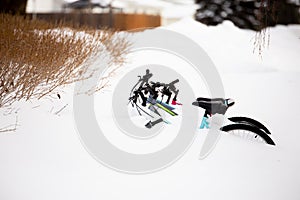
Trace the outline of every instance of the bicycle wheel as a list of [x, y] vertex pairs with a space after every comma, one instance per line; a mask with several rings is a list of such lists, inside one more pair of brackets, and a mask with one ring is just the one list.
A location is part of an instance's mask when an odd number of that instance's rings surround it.
[[248, 140], [251, 140], [259, 142], [266, 143], [271, 145], [275, 145], [274, 141], [263, 131], [261, 129], [254, 126], [248, 125], [250, 124], [237, 123], [235, 124], [233, 124], [227, 125], [221, 128], [221, 130], [241, 137]]
[[231, 121], [236, 123], [240, 123], [252, 125], [259, 128], [260, 129], [262, 129], [265, 133], [270, 134], [272, 133], [263, 125], [263, 124], [256, 120], [246, 117], [229, 117], [231, 118], [227, 118]]

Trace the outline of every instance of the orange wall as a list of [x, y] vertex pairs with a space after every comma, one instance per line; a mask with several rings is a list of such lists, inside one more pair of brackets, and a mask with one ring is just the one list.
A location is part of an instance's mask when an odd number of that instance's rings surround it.
[[[114, 28], [118, 30], [129, 30], [150, 27], [156, 27], [161, 25], [161, 20], [160, 16], [156, 15], [134, 14], [116, 13], [111, 16], [108, 13], [104, 14], [96, 14], [86, 13], [75, 12], [71, 13], [39, 13], [35, 16], [39, 19], [50, 21], [65, 21], [71, 24], [86, 25], [92, 27], [98, 28], [105, 27], [110, 27]], [[32, 13], [27, 15], [32, 17]]]
[[122, 30], [130, 30], [132, 29], [156, 27], [161, 25], [161, 20], [160, 16], [140, 14], [115, 14], [114, 17], [113, 22], [114, 20], [114, 28]]

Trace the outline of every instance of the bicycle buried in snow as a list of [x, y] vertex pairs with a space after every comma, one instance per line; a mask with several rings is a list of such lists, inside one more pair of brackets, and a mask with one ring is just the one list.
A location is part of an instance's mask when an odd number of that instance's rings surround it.
[[[220, 130], [236, 135], [240, 136], [247, 139], [265, 143], [272, 145], [275, 145], [275, 143], [270, 136], [271, 134], [267, 127], [258, 121], [251, 118], [245, 117], [231, 117], [226, 119], [230, 122], [226, 125], [221, 127]], [[214, 98], [208, 98], [198, 97], [192, 104], [192, 105], [203, 108], [205, 110], [200, 127], [199, 129], [210, 128], [208, 120], [211, 117], [216, 114], [220, 114], [225, 115], [227, 109], [235, 104], [234, 99]]]
[[[179, 78], [169, 83], [156, 82], [150, 81], [153, 75], [148, 68], [144, 76], [138, 76], [139, 79], [130, 92], [129, 102], [137, 111], [139, 115], [146, 116], [151, 119], [145, 124], [145, 128], [151, 128], [157, 124], [162, 123], [170, 124], [170, 122], [160, 114], [160, 110], [171, 116], [175, 116], [179, 115], [175, 111], [175, 106], [183, 106], [177, 100], [179, 89], [176, 88], [175, 84], [179, 82]], [[271, 134], [267, 127], [258, 121], [247, 117], [230, 117], [225, 121], [230, 122], [220, 128], [221, 131], [236, 135], [246, 139], [264, 143], [271, 145], [275, 145], [275, 143], [270, 136]], [[216, 98], [209, 98], [199, 97], [191, 104], [204, 109], [205, 111], [199, 129], [210, 128], [209, 120], [218, 113], [224, 116], [229, 107], [233, 106], [235, 103], [232, 99]], [[165, 101], [163, 97], [168, 97]]]

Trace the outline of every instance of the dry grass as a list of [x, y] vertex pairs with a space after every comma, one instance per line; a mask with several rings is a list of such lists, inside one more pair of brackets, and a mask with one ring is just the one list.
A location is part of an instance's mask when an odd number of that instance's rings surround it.
[[0, 14], [0, 108], [12, 105], [15, 101], [34, 99], [39, 99], [50, 94], [58, 87], [91, 77], [95, 71], [89, 71], [89, 67], [94, 58], [102, 53], [109, 57], [109, 63], [106, 65], [112, 65], [116, 66], [124, 62], [124, 58], [127, 52], [129, 45], [125, 37], [117, 37], [115, 32], [107, 30], [99, 31], [87, 29], [80, 29], [66, 28], [63, 23], [54, 25], [43, 21], [24, 19], [24, 17], [4, 14]]
[[269, 18], [272, 17], [272, 19], [276, 21], [276, 17], [275, 13], [278, 8], [277, 1], [264, 0], [260, 0], [260, 6], [258, 14], [257, 12], [257, 17], [260, 23], [259, 30], [256, 34], [255, 37], [254, 43], [254, 47], [253, 52], [258, 51], [259, 56], [263, 57], [262, 56], [263, 50], [267, 47], [269, 47], [270, 41], [270, 33], [269, 22]]

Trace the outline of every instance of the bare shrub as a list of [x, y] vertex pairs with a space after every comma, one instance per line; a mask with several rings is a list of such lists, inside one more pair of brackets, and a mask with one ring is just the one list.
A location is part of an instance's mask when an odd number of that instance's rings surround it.
[[258, 30], [255, 35], [254, 46], [253, 52], [258, 51], [259, 56], [263, 57], [262, 56], [263, 50], [267, 47], [269, 47], [270, 41], [270, 27], [269, 29], [270, 24], [270, 20], [276, 22], [276, 12], [278, 9], [278, 1], [262, 0], [260, 0], [259, 6], [259, 10], [256, 14], [259, 22], [260, 22], [259, 25]]
[[0, 109], [23, 99], [27, 100], [32, 99], [39, 99], [51, 93], [58, 87], [91, 77], [94, 72], [89, 70], [89, 66], [95, 57], [102, 53], [110, 57], [109, 65], [117, 66], [123, 63], [129, 46], [126, 37], [118, 37], [115, 32], [108, 30], [104, 30], [100, 31], [83, 28], [82, 29], [66, 28], [63, 23], [56, 25], [48, 23], [44, 21], [30, 20], [20, 16], [14, 16], [6, 14], [0, 14]]
[[[126, 37], [108, 29], [100, 30], [95, 30], [87, 28], [67, 28], [65, 23], [52, 24], [44, 21], [32, 20], [19, 16], [14, 16], [7, 14], [0, 14], [0, 110], [6, 109], [10, 109], [15, 102], [23, 100], [39, 99], [53, 95], [54, 91], [62, 86], [86, 79], [90, 78], [94, 73], [96, 69], [89, 69], [90, 64], [101, 55], [107, 58], [104, 64], [111, 68], [112, 73], [124, 63], [126, 54], [130, 45], [126, 39]], [[103, 88], [108, 84], [108, 79], [114, 74], [110, 73], [107, 77], [102, 77], [97, 87], [90, 91], [95, 92]], [[6, 132], [15, 131], [18, 124], [17, 119], [14, 124], [0, 128], [0, 132]]]

